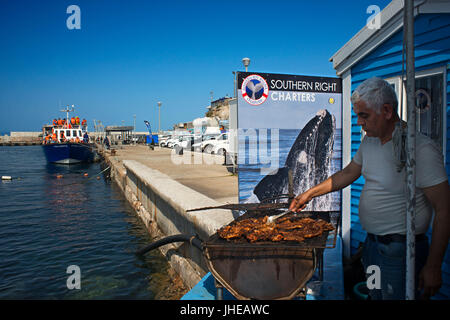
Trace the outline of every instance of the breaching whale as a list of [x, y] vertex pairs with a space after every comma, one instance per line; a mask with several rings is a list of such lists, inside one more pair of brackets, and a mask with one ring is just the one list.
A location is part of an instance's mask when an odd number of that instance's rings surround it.
[[[266, 175], [255, 187], [253, 191], [254, 195], [251, 196], [251, 202], [257, 202], [284, 194], [288, 193], [289, 176], [288, 172], [292, 169], [293, 185], [293, 189], [294, 195], [304, 192], [315, 185], [325, 180], [330, 175], [335, 126], [335, 117], [326, 110], [322, 109], [306, 124], [297, 137], [288, 154], [284, 167], [278, 169], [277, 173]], [[324, 196], [313, 199], [305, 210], [330, 210], [331, 206], [331, 195], [329, 194]]]

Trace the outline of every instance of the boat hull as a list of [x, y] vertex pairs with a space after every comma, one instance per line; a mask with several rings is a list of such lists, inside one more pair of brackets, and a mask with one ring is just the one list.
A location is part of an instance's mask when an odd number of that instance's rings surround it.
[[57, 144], [49, 144], [43, 145], [44, 152], [46, 157], [47, 161], [51, 163], [68, 164], [80, 163], [89, 162], [93, 162], [95, 157], [95, 152], [91, 144], [73, 143], [59, 143]]

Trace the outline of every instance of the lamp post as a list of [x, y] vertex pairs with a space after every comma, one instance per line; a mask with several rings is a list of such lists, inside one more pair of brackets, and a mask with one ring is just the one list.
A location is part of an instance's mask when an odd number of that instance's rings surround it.
[[160, 120], [160, 112], [162, 103], [160, 102], [156, 103], [158, 104], [159, 110], [159, 128], [158, 133], [159, 135], [161, 131]]
[[134, 120], [133, 131], [134, 131], [133, 136], [133, 144], [137, 143], [136, 142], [135, 139], [136, 141], [135, 137], [136, 139], [136, 130], [135, 126], [136, 120], [136, 114], [133, 115]]
[[243, 65], [244, 63], [245, 71], [248, 72], [248, 67], [250, 63], [250, 58], [246, 57], [242, 59]]

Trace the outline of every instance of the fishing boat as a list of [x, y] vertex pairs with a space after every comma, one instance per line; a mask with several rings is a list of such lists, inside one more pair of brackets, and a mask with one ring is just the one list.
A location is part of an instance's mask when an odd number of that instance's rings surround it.
[[67, 121], [63, 124], [43, 125], [43, 140], [42, 145], [47, 161], [51, 163], [66, 164], [73, 164], [78, 163], [93, 162], [96, 157], [95, 145], [87, 140], [87, 124], [74, 124], [70, 123], [69, 112], [74, 112], [74, 106], [60, 111], [67, 113]]

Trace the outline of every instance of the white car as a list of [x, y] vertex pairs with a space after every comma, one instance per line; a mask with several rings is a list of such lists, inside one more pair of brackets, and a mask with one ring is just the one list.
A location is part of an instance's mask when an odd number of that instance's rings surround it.
[[222, 155], [229, 154], [230, 152], [230, 145], [229, 140], [220, 140], [222, 141], [217, 141], [217, 142], [214, 146], [211, 153], [214, 154], [224, 156]]
[[216, 145], [219, 145], [226, 141], [228, 142], [228, 134], [226, 133], [221, 133], [217, 138], [209, 140], [203, 141], [201, 144], [201, 150], [206, 153], [213, 153]]
[[183, 136], [177, 141], [173, 143], [173, 148], [177, 151], [175, 152], [180, 153], [180, 150], [188, 150], [188, 149], [192, 151], [193, 149], [194, 140], [194, 136], [193, 135], [189, 135], [187, 136]]
[[167, 141], [172, 138], [170, 137], [172, 136], [161, 136], [159, 139], [159, 146], [161, 147], [165, 147], [167, 145]]
[[204, 142], [212, 140], [214, 140], [221, 134], [216, 134], [218, 135], [208, 135], [196, 136], [195, 139], [193, 146], [194, 150], [197, 151], [201, 152], [202, 151], [204, 146], [205, 146]]
[[177, 136], [167, 140], [166, 145], [169, 148], [173, 148], [174, 144], [179, 143], [181, 138]]

